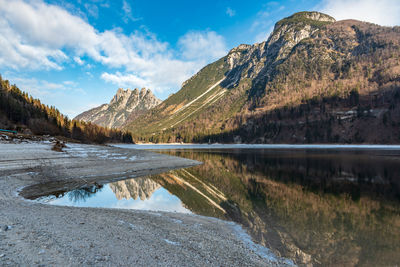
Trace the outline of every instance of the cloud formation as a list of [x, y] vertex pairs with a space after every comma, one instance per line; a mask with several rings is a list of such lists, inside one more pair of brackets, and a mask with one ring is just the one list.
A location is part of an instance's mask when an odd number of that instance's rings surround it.
[[259, 43], [267, 40], [270, 34], [273, 30], [274, 26], [276, 22], [273, 18], [278, 16], [277, 15], [281, 16], [280, 12], [285, 9], [285, 6], [281, 5], [277, 2], [269, 2], [265, 9], [259, 11], [249, 30], [251, 32], [256, 34], [252, 42]]
[[226, 14], [230, 17], [232, 17], [236, 15], [236, 11], [229, 7], [227, 7], [226, 12]]
[[122, 19], [123, 19], [124, 22], [127, 23], [130, 21], [136, 21], [141, 20], [141, 18], [137, 18], [133, 16], [133, 14], [131, 6], [126, 0], [123, 0], [122, 7], [123, 14], [124, 14]]
[[17, 84], [18, 84], [19, 87], [25, 89], [23, 90], [29, 93], [29, 94], [33, 94], [38, 96], [42, 96], [47, 95], [54, 93], [54, 91], [62, 90], [66, 90], [70, 88], [71, 87], [76, 87], [76, 84], [71, 84], [71, 82], [69, 81], [65, 81], [62, 83], [54, 83], [34, 78], [23, 78], [11, 77], [12, 81]]
[[[154, 34], [135, 31], [128, 35], [123, 33], [117, 28], [100, 32], [82, 18], [72, 14], [61, 7], [48, 4], [40, 0], [0, 0], [0, 65], [15, 69], [62, 69], [71, 63], [84, 64], [81, 58], [85, 57], [106, 67], [105, 71], [101, 76], [105, 81], [114, 83], [119, 86], [142, 87], [146, 86], [160, 91], [179, 87], [182, 82], [189, 77], [203, 65], [224, 55], [227, 51], [224, 39], [216, 33], [211, 31], [199, 32], [191, 32], [178, 39], [179, 51], [172, 50], [168, 43], [158, 40]], [[124, 8], [128, 13], [132, 11], [128, 4]], [[114, 73], [109, 73], [112, 68], [119, 69]]]
[[337, 20], [350, 19], [355, 19], [375, 23], [380, 25], [389, 26], [400, 25], [400, 4], [399, 0], [378, 0], [380, 1], [372, 0], [325, 0], [316, 8], [324, 13], [328, 14], [332, 16]]
[[[119, 44], [111, 35], [108, 43], [114, 43], [112, 47], [114, 48], [118, 47], [119, 52], [107, 60], [107, 64], [117, 67], [124, 66], [126, 73], [117, 72], [115, 73], [103, 72], [101, 78], [106, 81], [121, 87], [145, 87], [150, 88], [156, 92], [160, 92], [174, 88], [179, 88], [182, 83], [202, 67], [206, 64], [225, 55], [227, 51], [224, 39], [213, 31], [206, 31], [202, 32], [190, 32], [181, 37], [178, 41], [179, 52], [168, 49], [168, 44], [158, 42], [155, 37], [149, 38], [145, 38], [138, 33], [127, 40], [124, 36], [119, 36], [123, 43]], [[140, 56], [132, 55], [127, 58], [134, 51], [140, 51]], [[127, 46], [132, 48], [121, 53]], [[180, 55], [177, 58], [176, 54]]]
[[147, 82], [144, 80], [133, 74], [125, 74], [125, 75], [119, 72], [112, 74], [105, 72], [101, 74], [102, 79], [108, 82], [119, 85], [121, 87], [129, 87], [132, 85], [136, 85], [136, 87], [141, 88], [148, 86]]
[[183, 58], [187, 60], [191, 60], [210, 61], [219, 57], [226, 54], [227, 48], [224, 41], [223, 37], [212, 31], [193, 31], [186, 34], [179, 39], [178, 44]]

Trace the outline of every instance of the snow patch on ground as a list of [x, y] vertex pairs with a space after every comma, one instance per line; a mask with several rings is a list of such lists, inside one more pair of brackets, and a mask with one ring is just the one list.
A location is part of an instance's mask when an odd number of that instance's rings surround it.
[[213, 89], [222, 82], [225, 78], [224, 78], [220, 80], [216, 83], [210, 87], [203, 93], [196, 98], [179, 109], [174, 112], [174, 114], [175, 114], [186, 108], [205, 95], [210, 91]]
[[245, 232], [241, 226], [235, 223], [231, 222], [229, 222], [234, 232], [239, 239], [251, 250], [255, 253], [263, 258], [275, 263], [281, 263], [284, 259], [284, 263], [290, 266], [296, 266], [292, 260], [282, 258], [278, 259], [276, 255], [269, 249], [261, 245], [254, 243], [249, 235]]
[[170, 218], [172, 222], [173, 221], [175, 223], [182, 224], [183, 222], [183, 221], [178, 219], [172, 218]]
[[301, 149], [330, 150], [396, 150], [400, 150], [400, 145], [333, 145], [327, 145], [323, 144], [319, 145], [304, 145], [282, 144], [222, 144], [217, 143], [213, 144], [115, 144], [111, 146], [122, 148], [134, 149], [149, 150], [157, 150], [180, 149], [272, 149], [292, 149], [297, 150], [295, 149], [303, 150]]
[[116, 152], [110, 153], [108, 150], [95, 148], [90, 146], [77, 144], [68, 144], [68, 147], [64, 149], [66, 153], [72, 156], [76, 157], [87, 158], [90, 156], [96, 156], [103, 159], [116, 160], [123, 160], [134, 161], [138, 158], [136, 156], [132, 156], [128, 153], [114, 153]]

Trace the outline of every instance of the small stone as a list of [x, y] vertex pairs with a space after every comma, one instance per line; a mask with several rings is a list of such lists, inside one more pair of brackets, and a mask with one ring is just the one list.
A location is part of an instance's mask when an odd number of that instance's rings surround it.
[[5, 255], [6, 254], [0, 254], [0, 258], [3, 258]]
[[38, 254], [40, 255], [45, 253], [45, 250], [43, 249], [41, 250], [40, 250]]
[[9, 225], [5, 225], [1, 227], [2, 232], [3, 231], [7, 231], [12, 229], [12, 226]]
[[106, 256], [102, 257], [104, 256], [96, 256], [95, 259], [97, 262], [102, 261], [107, 261], [108, 259], [108, 257]]

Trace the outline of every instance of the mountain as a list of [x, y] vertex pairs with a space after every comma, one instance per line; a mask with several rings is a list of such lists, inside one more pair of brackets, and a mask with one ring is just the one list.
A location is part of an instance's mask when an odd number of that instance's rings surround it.
[[126, 90], [119, 88], [116, 94], [110, 102], [109, 104], [105, 104], [82, 113], [76, 116], [75, 119], [93, 123], [104, 127], [115, 128], [120, 128], [127, 122], [133, 119], [148, 110], [158, 105], [161, 101], [152, 94], [151, 90], [143, 88], [140, 91], [137, 89], [132, 90], [128, 89]]
[[9, 81], [3, 79], [0, 74], [0, 128], [8, 130], [14, 130], [26, 134], [24, 138], [31, 134], [40, 135], [48, 135], [75, 139], [81, 142], [90, 143], [121, 142], [132, 143], [132, 137], [130, 133], [117, 130], [111, 130], [89, 123], [69, 119], [53, 106], [44, 105], [39, 99], [35, 99], [19, 89], [16, 85], [11, 85]]
[[117, 198], [118, 200], [125, 199], [129, 200], [131, 198], [135, 200], [139, 198], [142, 200], [149, 199], [155, 191], [161, 187], [159, 184], [148, 178], [142, 177], [143, 178], [138, 178], [126, 180], [115, 182], [110, 184], [111, 189]]
[[398, 191], [400, 184], [396, 172], [386, 171], [400, 166], [383, 157], [371, 157], [371, 154], [357, 154], [357, 156], [344, 157], [340, 153], [330, 155], [297, 151], [286, 153], [243, 151], [239, 153], [217, 153], [213, 150], [194, 153], [189, 150], [163, 151], [170, 155], [190, 158], [205, 163], [194, 168], [175, 170], [150, 177], [171, 193], [179, 198], [185, 207], [196, 214], [234, 221], [243, 226], [256, 242], [273, 250], [278, 255], [294, 260], [297, 266], [391, 266], [400, 261], [400, 218], [399, 214], [400, 210]]
[[[226, 56], [208, 65], [182, 84], [181, 90], [171, 96], [161, 104], [135, 119], [126, 126], [138, 140], [157, 142], [229, 142], [274, 143], [278, 142], [299, 143], [333, 142], [338, 143], [398, 143], [400, 139], [398, 128], [400, 121], [400, 27], [385, 27], [370, 23], [353, 20], [336, 21], [330, 16], [317, 12], [301, 12], [278, 21], [267, 41], [250, 45], [244, 44], [232, 49]], [[368, 131], [372, 126], [375, 131]]]

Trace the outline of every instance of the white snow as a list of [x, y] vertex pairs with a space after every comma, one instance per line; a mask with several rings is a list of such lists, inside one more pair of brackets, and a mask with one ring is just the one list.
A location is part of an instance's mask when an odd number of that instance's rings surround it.
[[183, 118], [177, 122], [173, 124], [170, 127], [172, 128], [173, 127], [177, 124], [181, 122], [199, 110], [211, 102], [211, 104], [215, 102], [223, 96], [223, 95], [228, 91], [224, 89], [224, 90], [218, 93], [216, 93], [207, 98], [202, 105], [193, 111], [191, 112]]
[[[272, 262], [278, 263], [279, 261], [274, 253], [269, 249], [253, 242], [250, 236], [245, 232], [241, 226], [235, 223], [231, 222], [228, 223], [231, 224], [233, 230], [236, 235], [244, 244], [258, 255]], [[292, 266], [296, 266], [292, 260], [281, 258], [281, 262], [284, 259], [285, 263]]]
[[190, 102], [186, 104], [182, 107], [175, 111], [174, 114], [175, 114], [179, 112], [189, 106], [202, 97], [206, 94], [213, 89], [222, 82], [225, 78], [224, 78], [220, 80], [209, 88], [203, 93], [196, 98]]
[[152, 150], [184, 149], [272, 149], [297, 149], [334, 150], [400, 150], [400, 145], [346, 145], [334, 144], [330, 145], [322, 144], [309, 145], [309, 144], [304, 145], [282, 144], [111, 144], [114, 146], [122, 148]]

